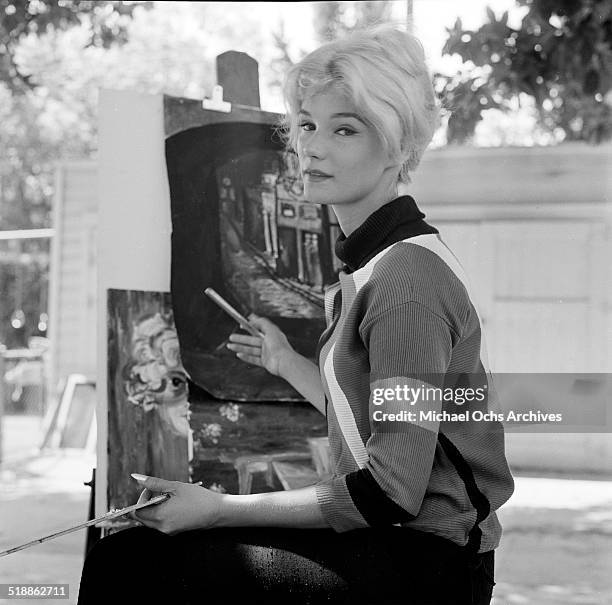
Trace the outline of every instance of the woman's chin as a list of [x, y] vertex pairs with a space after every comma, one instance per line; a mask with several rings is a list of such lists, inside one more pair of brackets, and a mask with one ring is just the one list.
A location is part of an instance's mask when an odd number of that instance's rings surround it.
[[323, 205], [330, 203], [329, 198], [318, 193], [313, 192], [309, 194], [305, 191], [304, 194], [304, 201], [308, 203]]
[[159, 414], [162, 421], [174, 435], [182, 437], [188, 437], [190, 429], [189, 418], [189, 406], [188, 402], [185, 406], [181, 405], [172, 407], [168, 406], [161, 406], [159, 409]]
[[169, 423], [169, 427], [173, 433], [177, 436], [188, 438], [190, 427], [189, 423], [186, 417], [181, 417], [171, 420]]

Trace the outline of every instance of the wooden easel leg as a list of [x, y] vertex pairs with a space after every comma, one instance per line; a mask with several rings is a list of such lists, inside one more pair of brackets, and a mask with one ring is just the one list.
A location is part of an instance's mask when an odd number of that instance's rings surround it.
[[[85, 552], [85, 557], [94, 545], [101, 537], [102, 530], [93, 525], [87, 528]], [[92, 468], [92, 478], [90, 482], [85, 482], [84, 485], [91, 487], [90, 499], [89, 504], [88, 520], [91, 520], [95, 518], [95, 477], [96, 469]]]

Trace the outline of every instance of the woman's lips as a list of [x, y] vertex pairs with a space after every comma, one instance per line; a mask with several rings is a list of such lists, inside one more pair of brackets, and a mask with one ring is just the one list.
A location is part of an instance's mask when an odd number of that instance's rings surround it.
[[333, 178], [332, 176], [315, 173], [306, 172], [304, 176], [306, 180], [307, 180], [311, 182], [318, 182]]

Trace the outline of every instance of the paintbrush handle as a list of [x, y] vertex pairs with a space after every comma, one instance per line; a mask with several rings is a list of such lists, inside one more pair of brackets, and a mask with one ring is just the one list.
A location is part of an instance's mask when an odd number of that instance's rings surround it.
[[98, 523], [104, 521], [113, 519], [124, 515], [144, 507], [162, 502], [169, 498], [170, 494], [167, 493], [156, 496], [145, 502], [135, 504], [119, 510], [106, 513], [105, 515], [58, 532], [31, 541], [13, 548], [0, 552], [0, 557], [5, 556], [29, 547], [61, 536]]
[[213, 289], [209, 287], [205, 289], [204, 293], [210, 298], [237, 322], [241, 327], [255, 336], [263, 336], [263, 334], [248, 321], [248, 319], [241, 314]]

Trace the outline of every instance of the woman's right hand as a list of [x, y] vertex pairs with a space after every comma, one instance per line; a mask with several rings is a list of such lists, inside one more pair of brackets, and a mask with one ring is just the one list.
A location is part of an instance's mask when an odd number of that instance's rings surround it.
[[248, 317], [249, 323], [263, 334], [260, 336], [232, 333], [229, 338], [230, 342], [226, 346], [238, 356], [241, 360], [264, 368], [273, 375], [281, 376], [281, 361], [286, 361], [289, 356], [295, 353], [285, 335], [274, 323], [263, 317], [258, 316], [252, 313]]

